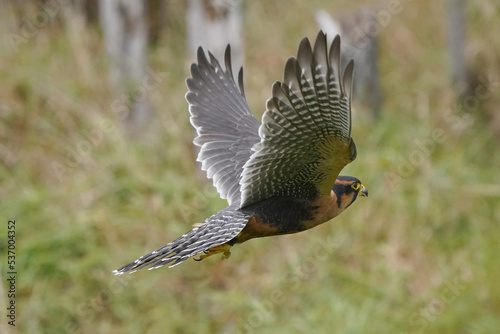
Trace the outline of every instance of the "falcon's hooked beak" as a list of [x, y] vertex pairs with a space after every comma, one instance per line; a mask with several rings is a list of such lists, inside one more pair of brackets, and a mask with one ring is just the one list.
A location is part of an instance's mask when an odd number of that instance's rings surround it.
[[358, 192], [358, 196], [368, 197], [368, 191], [366, 187], [362, 184], [361, 185]]

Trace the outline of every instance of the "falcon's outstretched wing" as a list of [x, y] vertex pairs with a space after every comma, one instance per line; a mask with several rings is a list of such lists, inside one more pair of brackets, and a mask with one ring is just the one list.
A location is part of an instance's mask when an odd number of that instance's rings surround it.
[[275, 196], [293, 196], [299, 198], [309, 198], [313, 196], [329, 194], [336, 178], [344, 166], [356, 158], [356, 148], [351, 136], [351, 115], [350, 106], [352, 86], [353, 62], [348, 63], [342, 79], [340, 68], [340, 39], [337, 35], [328, 53], [325, 33], [319, 31], [313, 50], [308, 39], [304, 38], [299, 45], [297, 58], [289, 58], [285, 66], [283, 82], [276, 82], [272, 88], [272, 96], [267, 102], [267, 109], [262, 118], [262, 124], [259, 129], [260, 142], [253, 147], [254, 152], [244, 166], [241, 181], [241, 207]]
[[198, 63], [191, 66], [191, 76], [186, 82], [189, 89], [186, 95], [186, 99], [190, 105], [189, 110], [191, 115], [190, 119], [198, 134], [193, 143], [201, 147], [197, 160], [202, 163], [202, 169], [206, 171], [208, 177], [213, 179], [213, 183], [222, 198], [227, 199], [230, 205], [241, 198], [239, 182], [244, 165], [252, 153], [251, 149], [253, 145], [259, 142], [260, 138], [258, 134], [259, 123], [250, 111], [244, 95], [243, 80], [243, 69], [239, 71], [238, 81], [239, 90], [234, 80], [231, 66], [230, 47], [228, 46], [225, 53], [225, 72], [221, 67], [218, 61], [209, 52], [210, 62], [207, 58], [202, 48], [198, 49]]

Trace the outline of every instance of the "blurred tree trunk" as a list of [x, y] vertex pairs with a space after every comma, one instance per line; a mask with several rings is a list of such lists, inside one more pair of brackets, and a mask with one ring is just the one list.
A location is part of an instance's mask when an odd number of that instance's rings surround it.
[[141, 87], [142, 83], [147, 76], [147, 44], [148, 40], [147, 33], [147, 26], [145, 20], [145, 2], [133, 0], [100, 0], [99, 4], [101, 22], [107, 51], [110, 58], [110, 77], [121, 103], [128, 111], [119, 115], [130, 132], [136, 134], [150, 113], [150, 108], [147, 96], [146, 87]]
[[465, 57], [465, 46], [467, 35], [467, 25], [465, 15], [465, 0], [447, 0], [447, 39], [450, 69], [453, 83], [459, 94], [467, 94], [470, 90], [470, 83], [468, 69]]
[[187, 38], [189, 51], [193, 61], [196, 60], [196, 52], [199, 46], [202, 46], [205, 50], [209, 50], [222, 64], [224, 60], [224, 52], [227, 44], [231, 44], [231, 51], [233, 67], [236, 73], [243, 64], [244, 53], [243, 48], [242, 25], [240, 1], [236, 0], [189, 0], [186, 17], [187, 23]]
[[336, 35], [340, 35], [342, 39], [342, 54], [341, 54], [343, 66], [345, 66], [350, 59], [354, 59], [354, 79], [353, 86], [355, 99], [370, 108], [376, 118], [379, 114], [382, 103], [382, 98], [378, 67], [378, 34], [372, 34], [366, 28], [377, 24], [373, 9], [369, 7], [363, 7], [357, 11], [344, 16], [338, 21], [334, 20], [326, 11], [318, 11], [316, 14], [316, 21], [318, 25], [327, 35], [330, 44]]

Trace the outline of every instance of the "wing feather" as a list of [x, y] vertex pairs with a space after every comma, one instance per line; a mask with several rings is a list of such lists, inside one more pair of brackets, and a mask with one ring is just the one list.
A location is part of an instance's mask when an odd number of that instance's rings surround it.
[[306, 37], [300, 42], [296, 58], [289, 58], [285, 64], [283, 82], [275, 82], [272, 87], [272, 97], [268, 99], [259, 132], [260, 140], [253, 148], [254, 152], [244, 166], [240, 182], [241, 188], [241, 208], [265, 199], [277, 196], [292, 196], [303, 198], [329, 194], [331, 188], [341, 169], [355, 158], [356, 154], [355, 144], [351, 137], [351, 115], [350, 108], [353, 65], [352, 60], [347, 66], [343, 76], [340, 70], [340, 37], [336, 37], [328, 52], [325, 33], [319, 32], [313, 48]]
[[191, 66], [191, 77], [187, 79], [186, 83], [189, 90], [185, 96], [190, 105], [189, 109], [191, 116], [190, 120], [198, 135], [192, 143], [201, 147], [197, 160], [202, 163], [202, 168], [212, 180], [222, 198], [227, 199], [230, 205], [241, 198], [239, 182], [244, 164], [252, 154], [251, 147], [260, 141], [258, 134], [259, 123], [251, 113], [245, 98], [243, 86], [243, 72], [241, 68], [238, 77], [238, 84], [234, 81], [231, 63], [230, 47], [228, 46], [225, 55], [225, 71], [212, 54], [208, 52], [208, 59], [202, 48], [198, 49], [197, 62]]

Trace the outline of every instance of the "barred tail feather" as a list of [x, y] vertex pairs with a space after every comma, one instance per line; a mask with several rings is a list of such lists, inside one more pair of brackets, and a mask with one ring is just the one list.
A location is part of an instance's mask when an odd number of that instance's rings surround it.
[[141, 256], [136, 260], [114, 271], [114, 275], [121, 275], [127, 272], [132, 273], [149, 266], [149, 270], [158, 268], [168, 264], [170, 268], [185, 261], [190, 257], [216, 246], [221, 245], [229, 241], [238, 235], [240, 231], [244, 228], [250, 217], [238, 210], [234, 206], [230, 206], [213, 215], [207, 219], [200, 225], [194, 228], [180, 237], [164, 246], [148, 254]]

